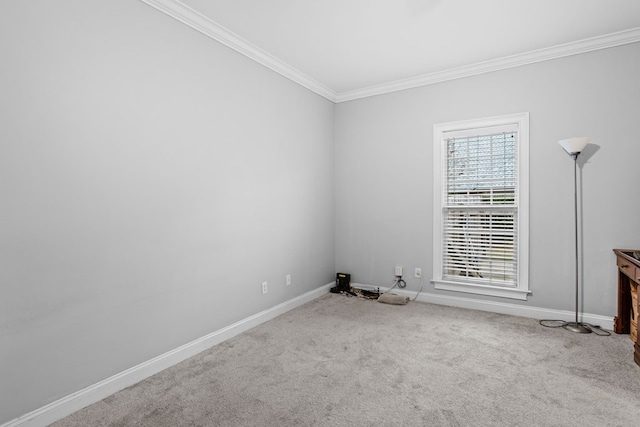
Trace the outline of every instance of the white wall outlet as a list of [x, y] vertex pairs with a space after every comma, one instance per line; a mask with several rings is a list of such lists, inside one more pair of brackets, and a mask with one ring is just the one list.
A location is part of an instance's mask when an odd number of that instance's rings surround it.
[[402, 275], [403, 277], [403, 267], [401, 266], [396, 266], [395, 269], [395, 276], [401, 277]]
[[265, 280], [265, 282], [262, 282], [262, 294], [266, 294], [268, 291], [268, 284]]
[[418, 278], [422, 278], [422, 272], [421, 268], [415, 268], [415, 277]]
[[289, 286], [290, 286], [292, 282], [291, 281], [291, 274], [287, 274], [286, 277], [286, 285]]

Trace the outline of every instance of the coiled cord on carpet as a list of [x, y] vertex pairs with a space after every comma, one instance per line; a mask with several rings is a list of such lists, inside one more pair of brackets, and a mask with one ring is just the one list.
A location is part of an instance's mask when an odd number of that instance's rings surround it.
[[[570, 322], [559, 320], [544, 319], [539, 321], [539, 324], [545, 327], [552, 328], [558, 328], [563, 327], [571, 323], [576, 323], [574, 322]], [[601, 336], [610, 336], [611, 334], [610, 332], [601, 328], [600, 326], [588, 324], [589, 323], [580, 322], [579, 324], [583, 326], [588, 329], [596, 335]]]

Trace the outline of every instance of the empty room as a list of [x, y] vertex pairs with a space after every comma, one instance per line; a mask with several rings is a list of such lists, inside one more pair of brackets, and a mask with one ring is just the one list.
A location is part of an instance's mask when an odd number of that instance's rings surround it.
[[637, 335], [640, 234], [640, 113], [640, 3], [636, 0], [57, 0], [7, 0], [0, 7], [0, 427], [54, 426], [571, 426], [635, 426], [640, 418], [640, 342]]

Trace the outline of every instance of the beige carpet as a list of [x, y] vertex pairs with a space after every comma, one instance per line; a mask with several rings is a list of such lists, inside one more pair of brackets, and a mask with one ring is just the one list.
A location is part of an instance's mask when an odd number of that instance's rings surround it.
[[413, 302], [405, 306], [394, 306], [330, 293], [217, 346], [61, 420], [54, 426], [468, 426], [635, 426], [640, 422], [640, 368], [632, 362], [632, 342], [624, 335], [601, 336], [574, 334], [561, 329], [542, 328], [536, 320]]

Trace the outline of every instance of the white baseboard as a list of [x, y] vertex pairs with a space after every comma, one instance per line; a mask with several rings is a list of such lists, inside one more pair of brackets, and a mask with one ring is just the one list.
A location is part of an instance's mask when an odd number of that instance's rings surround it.
[[[538, 319], [548, 319], [568, 321], [575, 320], [575, 312], [571, 311], [559, 310], [500, 302], [490, 301], [458, 296], [422, 292], [417, 296], [417, 301], [436, 304], [498, 313]], [[605, 316], [586, 313], [582, 313], [579, 317], [579, 321], [599, 326], [604, 329], [613, 330], [613, 318]], [[400, 289], [395, 288], [392, 292], [412, 299], [416, 296], [417, 292]], [[370, 290], [377, 288], [369, 285], [352, 283], [352, 287]], [[386, 291], [390, 288], [379, 287], [380, 291]]]
[[159, 372], [222, 342], [259, 325], [329, 292], [330, 288], [334, 286], [336, 282], [332, 282], [223, 328], [131, 368], [104, 380], [69, 395], [40, 408], [1, 425], [0, 427], [44, 427], [73, 413], [114, 393], [139, 382]]

